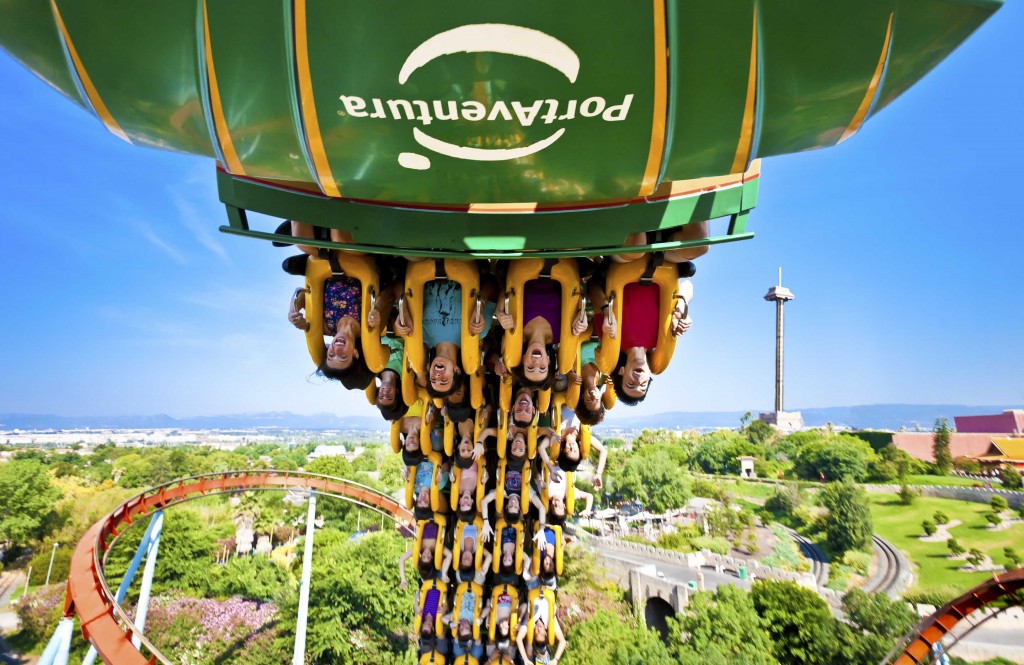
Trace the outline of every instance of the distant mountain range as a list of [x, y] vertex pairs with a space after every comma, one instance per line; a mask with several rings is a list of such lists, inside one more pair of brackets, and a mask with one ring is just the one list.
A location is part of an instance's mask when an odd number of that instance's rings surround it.
[[232, 430], [270, 429], [275, 430], [385, 430], [385, 423], [381, 418], [368, 416], [340, 416], [328, 413], [301, 415], [285, 412], [268, 412], [263, 413], [185, 417], [175, 417], [164, 414], [141, 416], [68, 416], [29, 414], [0, 414], [0, 430], [87, 429], [187, 429]]
[[[354, 430], [385, 431], [385, 424], [380, 418], [371, 416], [340, 416], [327, 413], [300, 415], [287, 412], [271, 412], [217, 416], [175, 417], [164, 414], [144, 416], [69, 416], [26, 414], [0, 414], [0, 430], [87, 429], [184, 429], [239, 430], [265, 429], [274, 430]], [[1005, 406], [880, 404], [870, 405], [800, 409], [806, 427], [824, 426], [828, 423], [860, 429], [931, 429], [937, 417], [947, 417], [952, 424], [953, 416], [994, 414], [1013, 407]], [[629, 416], [629, 408], [621, 407], [610, 413], [601, 429], [631, 430], [664, 428], [675, 429], [737, 428], [745, 411], [691, 412], [673, 412], [644, 416]]]

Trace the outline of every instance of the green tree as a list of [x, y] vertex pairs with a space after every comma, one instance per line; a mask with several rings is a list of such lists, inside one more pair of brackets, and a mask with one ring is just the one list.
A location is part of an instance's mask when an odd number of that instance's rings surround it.
[[[406, 548], [402, 538], [393, 532], [373, 533], [354, 542], [344, 535], [330, 529], [325, 529], [316, 535], [314, 560], [319, 572], [312, 579], [308, 613], [307, 656], [313, 663], [351, 663], [357, 665], [371, 665], [400, 662], [408, 644], [404, 637], [410, 620], [414, 588], [398, 591], [399, 579], [396, 561]], [[285, 603], [279, 615], [284, 635], [293, 635], [297, 617], [297, 598]]]
[[298, 466], [290, 456], [284, 453], [276, 453], [271, 459], [270, 466], [274, 469], [284, 471], [297, 470]]
[[868, 464], [876, 460], [877, 456], [865, 440], [845, 434], [839, 434], [807, 444], [798, 451], [794, 463], [794, 470], [799, 477], [811, 480], [818, 480], [822, 474], [826, 481], [840, 480], [861, 481], [867, 476]]
[[[707, 591], [695, 593], [687, 606], [679, 616], [670, 619], [669, 647], [676, 662], [686, 665], [725, 665], [735, 663], [750, 665], [775, 665], [780, 662], [774, 655], [769, 633], [768, 619], [759, 614], [750, 594], [732, 585], [722, 585], [714, 592]], [[781, 662], [790, 662], [785, 658]]]
[[347, 479], [352, 477], [354, 473], [352, 466], [344, 457], [339, 455], [319, 457], [305, 465], [306, 472]]
[[772, 640], [772, 652], [780, 662], [818, 664], [831, 662], [839, 650], [839, 630], [824, 600], [813, 591], [792, 582], [780, 582], [760, 579], [751, 586], [751, 597], [759, 615], [767, 622], [767, 630]]
[[621, 473], [615, 481], [614, 490], [624, 497], [640, 500], [648, 510], [659, 513], [666, 510], [685, 506], [691, 494], [688, 479], [681, 473], [682, 469], [674, 463], [667, 453], [660, 451], [654, 454], [632, 455], [628, 457]]
[[657, 633], [640, 625], [634, 620], [627, 620], [607, 610], [599, 610], [589, 618], [573, 626], [567, 637], [567, 649], [564, 655], [567, 662], [584, 663], [591, 665], [668, 665], [673, 662], [667, 648], [660, 640]]
[[254, 600], [267, 601], [289, 597], [296, 589], [296, 579], [289, 572], [266, 557], [233, 557], [223, 566], [214, 566], [210, 568], [209, 586], [211, 595], [221, 597], [237, 596]]
[[705, 435], [701, 438], [693, 455], [693, 460], [705, 473], [720, 474], [739, 472], [739, 463], [736, 458], [742, 455], [754, 455], [762, 453], [760, 449], [752, 444], [740, 434], [729, 430], [720, 430]]
[[947, 475], [952, 467], [953, 463], [950, 447], [951, 432], [947, 418], [939, 418], [936, 420], [933, 437], [933, 451], [934, 463], [940, 475]]
[[764, 421], [758, 419], [753, 421], [744, 429], [744, 434], [750, 443], [759, 447], [763, 447], [771, 442], [776, 437], [777, 431]]
[[917, 618], [904, 601], [891, 600], [884, 594], [868, 594], [859, 589], [854, 589], [844, 595], [842, 603], [847, 618], [858, 630], [854, 632], [854, 657], [849, 658], [848, 662], [864, 663], [877, 663], [882, 661], [894, 643], [900, 638], [917, 622]]
[[[205, 527], [198, 513], [190, 508], [178, 507], [165, 512], [154, 576], [154, 592], [174, 589], [201, 596], [208, 592], [210, 577], [210, 568], [215, 565], [213, 555], [217, 547], [216, 535]], [[106, 571], [108, 580], [112, 585], [119, 582], [136, 550], [149, 523], [148, 519], [136, 521], [117, 541], [109, 553]]]
[[941, 525], [947, 524], [950, 522], [950, 518], [944, 512], [940, 511], [936, 511], [933, 516], [934, 524]]
[[29, 541], [44, 535], [47, 526], [56, 515], [55, 506], [61, 495], [60, 490], [52, 485], [46, 466], [36, 459], [17, 459], [0, 465], [0, 543], [6, 542], [15, 547], [26, 545]]
[[1003, 550], [1004, 557], [1006, 558], [1013, 568], [1017, 568], [1021, 566], [1022, 558], [1020, 554], [1012, 547], [1005, 547]]
[[384, 456], [380, 463], [379, 472], [379, 480], [388, 492], [393, 492], [405, 484], [402, 474], [404, 465], [400, 456], [391, 454]]
[[949, 551], [952, 556], [957, 557], [963, 554], [966, 550], [959, 543], [955, 538], [950, 538], [947, 542], [947, 547]]
[[812, 443], [823, 441], [826, 437], [824, 433], [820, 430], [803, 430], [786, 435], [785, 437], [776, 442], [775, 446], [776, 454], [780, 455], [792, 460], [802, 448]]
[[828, 511], [828, 518], [825, 524], [826, 539], [834, 554], [838, 556], [850, 550], [864, 550], [870, 545], [873, 531], [873, 524], [866, 493], [863, 489], [849, 482], [834, 482], [826, 485], [822, 495], [822, 503]]
[[897, 477], [903, 477], [914, 472], [918, 462], [905, 451], [890, 443], [877, 452], [880, 460], [894, 465], [897, 471]]
[[936, 524], [930, 520], [926, 519], [922, 521], [922, 529], [926, 536], [930, 536], [935, 534], [937, 530]]
[[1008, 509], [1008, 504], [1007, 500], [1003, 497], [998, 495], [993, 495], [990, 500], [990, 506], [994, 512], [1000, 513]]

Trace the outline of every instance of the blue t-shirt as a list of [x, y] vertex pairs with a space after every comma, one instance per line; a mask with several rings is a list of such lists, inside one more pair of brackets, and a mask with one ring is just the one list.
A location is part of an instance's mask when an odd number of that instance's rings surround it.
[[[462, 301], [461, 284], [452, 280], [435, 280], [425, 284], [423, 296], [423, 318], [422, 325], [424, 342], [431, 348], [442, 342], [448, 342], [461, 347], [462, 339]], [[484, 329], [480, 335], [485, 336], [490, 329], [497, 303], [485, 302], [482, 306], [482, 314], [484, 321]]]

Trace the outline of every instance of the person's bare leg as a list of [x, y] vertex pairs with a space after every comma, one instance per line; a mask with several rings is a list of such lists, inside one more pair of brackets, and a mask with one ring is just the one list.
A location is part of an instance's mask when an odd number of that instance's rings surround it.
[[[351, 235], [348, 231], [332, 228], [330, 231], [330, 236], [332, 241], [342, 243], [354, 244], [354, 241]], [[341, 250], [349, 254], [358, 255], [364, 255], [366, 252], [350, 250]]]
[[[707, 221], [696, 223], [686, 224], [672, 234], [671, 239], [675, 241], [703, 240], [709, 237], [709, 227]], [[665, 260], [674, 263], [680, 263], [698, 258], [708, 252], [709, 247], [705, 246], [669, 250], [664, 253]]]
[[[313, 225], [291, 220], [291, 236], [298, 238], [303, 238], [314, 239]], [[311, 256], [317, 256], [317, 248], [296, 243], [296, 247], [305, 253]]]
[[[626, 247], [647, 245], [647, 236], [646, 232], [638, 232], [628, 235], [623, 244]], [[612, 260], [619, 263], [624, 263], [634, 261], [644, 256], [643, 252], [628, 253], [612, 255]]]

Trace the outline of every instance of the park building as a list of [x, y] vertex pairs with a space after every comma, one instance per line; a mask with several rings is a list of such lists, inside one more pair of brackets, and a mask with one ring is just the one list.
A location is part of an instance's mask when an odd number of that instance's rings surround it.
[[[960, 416], [954, 417], [955, 429], [950, 436], [950, 452], [953, 459], [964, 458], [978, 462], [986, 472], [995, 472], [1006, 465], [1012, 465], [1024, 474], [1024, 410], [1014, 409], [991, 415]], [[932, 432], [901, 432], [893, 434], [893, 444], [913, 457], [928, 462], [934, 462], [933, 448], [934, 436]]]

